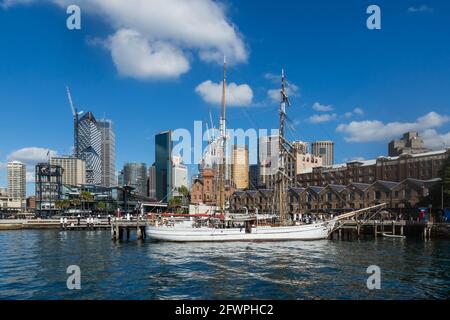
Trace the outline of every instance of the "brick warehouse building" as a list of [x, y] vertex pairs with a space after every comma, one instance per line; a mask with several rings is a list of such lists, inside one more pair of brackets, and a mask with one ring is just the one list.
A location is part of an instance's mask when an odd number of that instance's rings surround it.
[[[427, 196], [431, 188], [437, 184], [441, 184], [441, 179], [421, 180], [409, 178], [399, 182], [379, 180], [370, 184], [362, 183], [351, 183], [348, 185], [341, 185], [331, 184], [324, 186], [311, 186], [304, 188], [290, 188], [288, 192], [288, 208], [290, 213], [304, 213], [310, 211], [340, 211], [348, 209], [358, 209], [382, 203], [387, 203], [388, 208], [393, 209], [414, 208], [423, 197]], [[244, 211], [246, 207], [250, 212], [254, 212], [257, 207], [259, 213], [272, 213], [277, 211], [276, 204], [273, 197], [273, 191], [266, 189], [257, 190], [237, 191], [231, 196], [230, 201], [231, 211], [237, 212]]]
[[321, 167], [311, 168], [304, 171], [297, 175], [298, 186], [303, 187], [315, 186], [340, 185], [348, 185], [352, 183], [360, 183], [371, 184], [378, 180], [400, 182], [408, 178], [423, 180], [429, 180], [437, 178], [440, 171], [445, 161], [450, 155], [450, 148], [443, 150], [417, 154], [405, 154], [395, 157], [379, 157], [373, 160], [358, 161], [354, 161], [329, 167]]

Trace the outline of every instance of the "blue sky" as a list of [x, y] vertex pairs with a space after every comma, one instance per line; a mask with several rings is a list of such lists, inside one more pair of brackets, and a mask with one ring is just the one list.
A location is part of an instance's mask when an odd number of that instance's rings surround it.
[[[284, 67], [291, 85], [292, 107], [288, 114], [295, 129], [288, 132], [290, 139], [306, 140], [333, 139], [336, 143], [336, 163], [358, 158], [368, 159], [387, 154], [387, 142], [405, 130], [414, 129], [421, 131], [432, 149], [450, 145], [450, 42], [450, 4], [446, 1], [303, 1], [203, 0], [193, 5], [177, 0], [125, 1], [112, 9], [105, 0], [84, 1], [67, 1], [80, 5], [82, 12], [82, 30], [67, 30], [66, 1], [0, 0], [0, 42], [0, 106], [1, 114], [0, 137], [0, 186], [6, 186], [6, 171], [4, 163], [12, 159], [19, 159], [31, 164], [42, 158], [42, 150], [52, 150], [60, 154], [69, 154], [73, 144], [71, 114], [65, 92], [66, 84], [70, 85], [75, 102], [83, 111], [91, 111], [99, 118], [105, 117], [114, 120], [117, 142], [117, 168], [121, 168], [124, 162], [144, 162], [150, 165], [154, 160], [154, 135], [162, 130], [182, 128], [193, 130], [194, 120], [207, 121], [210, 107], [216, 120], [219, 106], [209, 102], [216, 97], [213, 84], [221, 81], [220, 57], [226, 52], [230, 62], [229, 82], [235, 83], [234, 104], [229, 111], [229, 128], [277, 128], [277, 103], [270, 98], [269, 90], [278, 89], [277, 76]], [[381, 7], [382, 30], [368, 30], [366, 26], [366, 7], [375, 3]]]

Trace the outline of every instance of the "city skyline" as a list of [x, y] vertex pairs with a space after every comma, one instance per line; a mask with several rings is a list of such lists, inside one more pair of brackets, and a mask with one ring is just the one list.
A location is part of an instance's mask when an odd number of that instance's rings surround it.
[[[380, 1], [383, 19], [382, 31], [371, 31], [365, 28], [366, 13], [364, 5], [353, 1], [339, 5], [326, 2], [326, 9], [320, 10], [308, 4], [285, 1], [277, 9], [253, 11], [251, 2], [224, 1], [215, 19], [227, 21], [234, 32], [226, 44], [236, 49], [229, 53], [229, 91], [234, 90], [229, 109], [228, 126], [234, 128], [277, 128], [277, 103], [271, 99], [279, 87], [280, 68], [285, 68], [291, 85], [290, 97], [294, 106], [289, 111], [292, 129], [286, 131], [290, 140], [333, 140], [335, 144], [335, 162], [339, 163], [359, 158], [370, 159], [387, 154], [387, 143], [409, 130], [418, 130], [430, 149], [442, 149], [443, 145], [449, 146], [450, 135], [448, 108], [449, 94], [450, 49], [443, 36], [448, 28], [448, 4], [435, 1], [426, 1], [433, 10], [424, 12], [409, 10], [415, 4], [410, 1], [391, 3]], [[194, 120], [208, 121], [208, 111], [212, 110], [215, 124], [219, 110], [216, 91], [221, 79], [220, 63], [207, 61], [199, 48], [207, 39], [188, 38], [195, 46], [188, 50], [188, 44], [178, 44], [180, 51], [192, 53], [178, 76], [166, 77], [147, 69], [121, 64], [117, 56], [102, 47], [102, 41], [109, 39], [118, 46], [134, 35], [114, 29], [105, 15], [97, 19], [90, 10], [83, 11], [82, 30], [72, 31], [65, 29], [66, 12], [49, 0], [38, 4], [3, 6], [0, 10], [0, 27], [8, 44], [8, 48], [0, 53], [0, 87], [0, 104], [5, 117], [11, 120], [3, 124], [3, 128], [13, 139], [6, 139], [0, 148], [0, 186], [6, 186], [6, 162], [16, 159], [27, 164], [28, 182], [33, 180], [34, 164], [45, 161], [49, 149], [51, 155], [71, 155], [73, 145], [72, 120], [64, 86], [69, 85], [79, 110], [90, 111], [99, 118], [108, 118], [114, 122], [117, 142], [117, 169], [127, 162], [143, 162], [150, 166], [154, 161], [154, 135], [161, 131], [185, 128], [192, 131]], [[278, 21], [272, 16], [290, 15], [288, 30], [280, 30]], [[207, 42], [207, 47], [222, 56], [221, 44]], [[21, 27], [20, 20], [31, 22], [32, 29]], [[279, 50], [285, 42], [290, 42], [290, 51]], [[260, 33], [258, 21], [265, 21], [264, 34]], [[43, 114], [48, 121], [35, 121]], [[196, 166], [190, 166], [190, 175], [195, 173]], [[260, 7], [266, 8], [269, 2], [261, 2]], [[29, 195], [35, 189], [28, 184]], [[302, 39], [294, 44], [290, 39]], [[146, 30], [133, 30], [144, 34]], [[178, 43], [170, 37], [168, 42]], [[128, 29], [138, 28], [129, 24]]]

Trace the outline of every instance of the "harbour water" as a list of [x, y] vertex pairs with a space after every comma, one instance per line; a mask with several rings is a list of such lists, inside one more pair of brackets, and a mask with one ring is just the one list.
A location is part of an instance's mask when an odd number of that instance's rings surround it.
[[[161, 243], [146, 241], [131, 241], [113, 242], [108, 231], [25, 230], [0, 232], [0, 299], [448, 299], [450, 290], [450, 241], [446, 240], [381, 239], [369, 240], [293, 242], [189, 244]], [[81, 290], [68, 290], [66, 285], [67, 275], [66, 270], [69, 265], [78, 265], [81, 270]], [[366, 282], [369, 275], [365, 272], [370, 265], [378, 265], [381, 270], [381, 290], [367, 290]]]

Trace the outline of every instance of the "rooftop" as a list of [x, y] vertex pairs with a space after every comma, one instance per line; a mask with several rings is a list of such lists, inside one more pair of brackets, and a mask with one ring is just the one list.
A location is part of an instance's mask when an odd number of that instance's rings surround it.
[[[368, 166], [375, 165], [378, 159], [381, 160], [396, 160], [402, 157], [409, 156], [414, 158], [439, 155], [444, 154], [450, 151], [450, 148], [447, 149], [439, 150], [422, 153], [414, 154], [404, 154], [399, 156], [393, 157], [385, 156], [381, 156], [376, 159], [362, 160], [363, 161], [356, 160], [345, 163], [337, 164], [327, 167], [316, 167], [316, 168], [321, 168], [325, 170], [329, 170], [345, 168], [348, 164], [359, 163], [363, 166]], [[312, 173], [314, 168], [308, 168], [298, 173], [301, 174]]]

